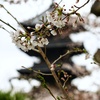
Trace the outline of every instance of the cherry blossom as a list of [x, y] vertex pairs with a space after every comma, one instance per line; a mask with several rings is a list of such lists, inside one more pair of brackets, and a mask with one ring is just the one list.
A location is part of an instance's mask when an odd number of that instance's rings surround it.
[[14, 33], [15, 32], [11, 33], [12, 41], [14, 43], [20, 48], [26, 52], [26, 51], [31, 50], [35, 50], [33, 49], [37, 46], [42, 47], [45, 45], [48, 45], [49, 42], [47, 38], [45, 38], [41, 37], [43, 38], [39, 37], [37, 38], [31, 34], [26, 33], [19, 30], [18, 30]]

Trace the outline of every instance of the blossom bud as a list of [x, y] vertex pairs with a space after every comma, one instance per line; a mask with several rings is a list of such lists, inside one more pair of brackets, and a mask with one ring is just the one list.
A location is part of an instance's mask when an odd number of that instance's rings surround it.
[[57, 35], [57, 32], [54, 30], [52, 30], [51, 33], [53, 36]]
[[55, 70], [55, 65], [53, 64], [51, 64], [51, 66], [50, 70], [53, 71]]
[[51, 25], [48, 25], [47, 28], [50, 29], [52, 28]]

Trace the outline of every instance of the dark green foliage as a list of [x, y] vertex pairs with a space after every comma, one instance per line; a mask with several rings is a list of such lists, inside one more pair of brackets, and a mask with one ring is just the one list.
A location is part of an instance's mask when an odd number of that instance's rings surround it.
[[19, 92], [14, 94], [15, 95], [11, 95], [11, 91], [7, 92], [4, 92], [0, 91], [0, 100], [25, 100], [25, 99], [27, 96], [23, 93]]
[[13, 99], [10, 94], [10, 92], [1, 92], [0, 90], [0, 100], [13, 100]]

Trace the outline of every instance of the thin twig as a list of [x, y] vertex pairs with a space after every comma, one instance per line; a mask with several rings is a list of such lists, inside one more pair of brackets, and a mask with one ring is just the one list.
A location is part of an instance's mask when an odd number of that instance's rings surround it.
[[54, 64], [58, 61], [65, 56], [70, 53], [69, 49], [65, 54], [58, 56], [60, 57], [56, 59], [52, 64]]
[[62, 20], [64, 20], [66, 17], [71, 15], [74, 14], [83, 7], [88, 3], [89, 3], [90, 0], [86, 0], [88, 1], [82, 5], [83, 6], [78, 7], [75, 5], [74, 5], [77, 9], [70, 13], [65, 14], [63, 13], [65, 16]]
[[77, 49], [77, 48], [73, 50], [68, 50], [67, 52], [62, 55], [61, 55], [51, 64], [54, 64], [61, 59], [67, 55], [74, 52], [85, 52], [84, 48], [83, 50], [81, 49]]
[[4, 8], [5, 11], [13, 18], [14, 18], [18, 25], [20, 25], [20, 26], [25, 32], [30, 33], [20, 24], [22, 23], [18, 23], [20, 22], [8, 11], [1, 3], [0, 5], [3, 9]]
[[54, 99], [57, 100], [53, 94], [48, 86], [46, 84], [46, 87], [45, 87], [49, 92]]
[[59, 4], [63, 1], [61, 0], [59, 0], [61, 1], [57, 4]]
[[68, 81], [70, 76], [68, 76], [68, 77], [65, 81], [63, 85], [63, 88], [65, 88], [67, 81]]
[[1, 28], [10, 34], [10, 32], [6, 29], [4, 27], [0, 26], [0, 28]]
[[88, 3], [89, 3], [90, 0], [86, 0], [88, 1], [81, 6], [79, 7], [75, 5], [73, 5], [77, 8], [76, 12], [83, 7]]
[[4, 21], [0, 19], [0, 21], [11, 28], [16, 31], [16, 29], [8, 23], [7, 23]]
[[49, 74], [43, 73], [39, 71], [34, 70], [31, 68], [26, 68], [25, 66], [21, 66], [24, 68], [30, 71], [32, 71], [38, 74], [44, 75], [47, 76], [52, 76], [52, 74]]

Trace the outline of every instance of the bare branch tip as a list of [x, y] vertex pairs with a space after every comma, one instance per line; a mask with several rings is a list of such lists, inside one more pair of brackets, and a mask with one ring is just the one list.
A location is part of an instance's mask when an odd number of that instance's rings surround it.
[[0, 8], [4, 7], [1, 3], [0, 5]]

